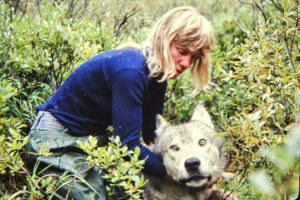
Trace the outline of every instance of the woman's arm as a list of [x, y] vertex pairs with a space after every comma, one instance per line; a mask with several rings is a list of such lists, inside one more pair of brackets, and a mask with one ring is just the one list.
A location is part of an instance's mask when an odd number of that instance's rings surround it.
[[140, 159], [146, 159], [144, 168], [144, 172], [162, 179], [166, 174], [166, 170], [163, 164], [161, 159], [141, 143], [142, 117], [143, 96], [147, 87], [148, 80], [145, 74], [135, 69], [127, 68], [118, 71], [113, 74], [112, 80], [112, 120], [114, 131], [114, 135], [119, 135], [123, 146], [124, 145], [127, 145], [130, 150], [132, 150], [136, 147], [140, 147]]

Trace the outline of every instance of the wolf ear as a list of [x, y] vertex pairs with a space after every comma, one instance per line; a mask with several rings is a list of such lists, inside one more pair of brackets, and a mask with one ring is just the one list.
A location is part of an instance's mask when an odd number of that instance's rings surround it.
[[165, 129], [163, 128], [169, 125], [169, 124], [163, 117], [163, 116], [159, 114], [157, 115], [156, 116], [156, 134], [159, 135], [162, 129]]
[[209, 114], [203, 105], [204, 104], [198, 103], [195, 108], [193, 114], [191, 118], [191, 121], [202, 121], [200, 122], [204, 123], [213, 129], [214, 127], [213, 123], [212, 122]]

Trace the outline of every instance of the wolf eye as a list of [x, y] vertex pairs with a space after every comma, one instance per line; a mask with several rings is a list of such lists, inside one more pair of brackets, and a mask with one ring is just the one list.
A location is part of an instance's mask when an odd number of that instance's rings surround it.
[[200, 139], [199, 141], [199, 145], [202, 146], [203, 146], [208, 142], [204, 139]]
[[178, 151], [180, 148], [176, 145], [171, 145], [170, 148], [171, 150]]

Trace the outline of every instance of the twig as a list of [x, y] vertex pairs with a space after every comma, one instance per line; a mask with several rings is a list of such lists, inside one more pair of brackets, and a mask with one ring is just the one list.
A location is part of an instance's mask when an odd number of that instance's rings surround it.
[[36, 1], [36, 3], [38, 10], [39, 16], [42, 17], [40, 7], [40, 2], [38, 1]]
[[[297, 19], [295, 25], [295, 29], [293, 35], [291, 39], [291, 43], [289, 47], [288, 40], [288, 38], [286, 32], [284, 32], [284, 39], [287, 49], [289, 57], [290, 60], [293, 68], [296, 73], [296, 68], [294, 62], [292, 53], [293, 51], [293, 47], [295, 39], [296, 34], [298, 29], [299, 19], [300, 19], [299, 17], [299, 13], [298, 9], [296, 9], [297, 11]], [[298, 6], [298, 1], [297, 3], [297, 8]], [[299, 83], [299, 79], [298, 77], [298, 81]]]
[[83, 165], [82, 163], [76, 173], [75, 175], [74, 173], [74, 176], [71, 182], [71, 184], [68, 190], [66, 197], [66, 199], [68, 199], [72, 188], [73, 184], [75, 181], [77, 176], [78, 176]]
[[261, 12], [265, 21], [266, 24], [267, 21], [267, 17], [265, 12], [261, 6], [257, 3], [254, 3], [254, 4]]
[[15, 16], [19, 7], [20, 0], [17, 0], [17, 1], [14, 6], [14, 14]]
[[272, 3], [280, 12], [284, 13], [284, 10], [281, 4], [277, 1], [277, 3], [274, 2], [274, 0], [271, 0]]
[[240, 0], [237, 1], [241, 3], [242, 4], [244, 4], [251, 5], [252, 7], [252, 3], [245, 2]]
[[24, 2], [25, 6], [23, 9], [23, 12], [21, 17], [21, 21], [23, 19], [26, 13], [28, 2], [28, 0], [26, 0], [25, 4]]
[[[296, 20], [294, 33], [292, 37], [292, 41], [290, 49], [292, 53], [293, 51], [293, 46], [296, 34], [298, 30], [298, 26], [300, 18], [299, 15], [299, 9], [295, 9], [297, 10], [296, 13], [297, 13], [296, 16], [297, 20]], [[297, 6], [296, 7], [298, 8], [299, 1], [297, 1]], [[296, 46], [297, 48], [297, 45]]]
[[66, 14], [66, 18], [70, 18], [73, 17], [74, 8], [75, 4], [74, 6], [74, 0], [71, 0]]
[[[293, 61], [293, 57], [292, 54], [291, 49], [288, 44], [288, 39], [285, 31], [284, 34], [284, 39], [288, 53], [292, 66], [295, 72], [296, 72], [296, 69]], [[292, 42], [291, 46], [293, 44]]]
[[115, 25], [114, 31], [114, 35], [118, 36], [121, 28], [128, 20], [128, 19], [140, 11], [142, 9], [137, 9], [135, 6], [129, 13], [125, 13], [125, 15], [123, 17], [122, 21], [117, 25]]
[[[236, 8], [235, 11], [235, 15], [236, 17], [234, 19], [235, 23], [239, 26], [243, 33], [244, 32], [247, 36], [249, 39], [250, 35], [249, 33], [243, 25], [239, 23], [237, 19], [239, 18], [238, 10]], [[243, 4], [244, 3], [252, 6], [253, 5], [245, 2], [243, 2], [239, 0], [239, 2]]]
[[242, 24], [239, 23], [235, 17], [234, 19], [235, 23], [239, 26], [242, 31], [246, 34], [249, 39], [250, 35], [249, 33]]
[[[34, 186], [35, 187], [39, 190], [42, 189], [33, 181], [31, 176], [27, 169], [22, 166], [10, 156], [10, 153], [4, 149], [3, 149], [7, 154], [7, 155], [10, 159], [10, 161], [14, 162], [19, 168], [25, 172], [31, 182]], [[43, 193], [42, 190], [41, 192]]]

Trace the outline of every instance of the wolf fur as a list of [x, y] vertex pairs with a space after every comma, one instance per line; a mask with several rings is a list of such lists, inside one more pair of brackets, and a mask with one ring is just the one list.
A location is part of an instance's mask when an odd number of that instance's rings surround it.
[[195, 108], [194, 112], [190, 121], [187, 123], [179, 125], [171, 125], [164, 120], [162, 116], [157, 116], [157, 136], [154, 143], [149, 146], [151, 150], [162, 158], [168, 174], [173, 178], [174, 182], [167, 181], [155, 178], [156, 177], [148, 177], [148, 182], [145, 188], [143, 198], [147, 200], [196, 200], [219, 199], [223, 199], [224, 192], [223, 194], [221, 190], [214, 189], [214, 185], [222, 175], [226, 163], [225, 161], [225, 157], [221, 149], [223, 141], [221, 137], [215, 137], [214, 125], [213, 124], [208, 113], [202, 104], [198, 104]]

